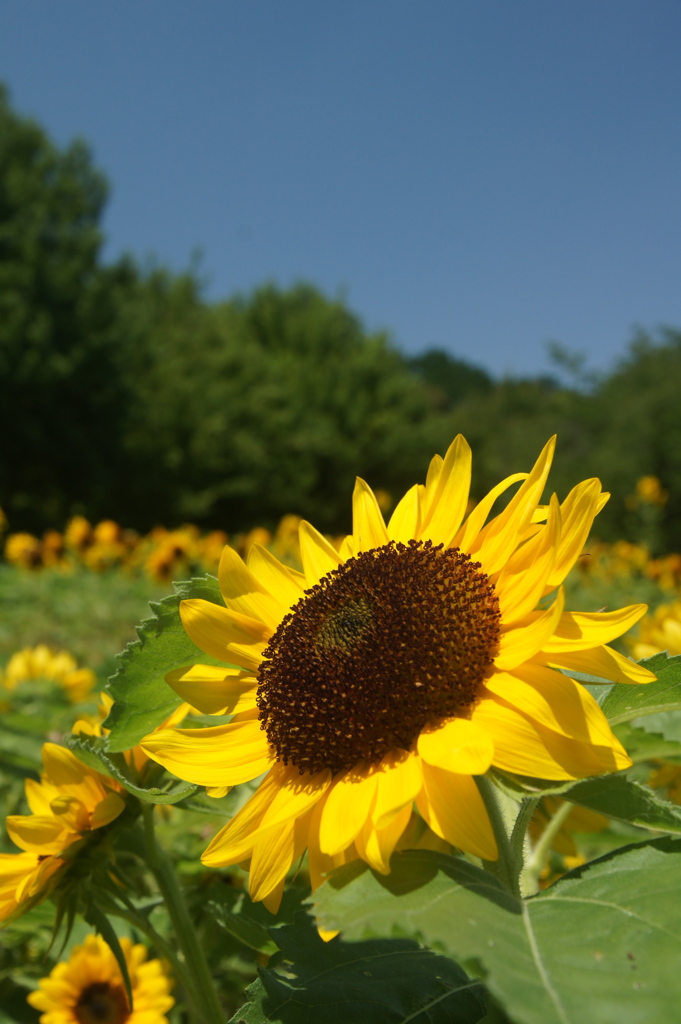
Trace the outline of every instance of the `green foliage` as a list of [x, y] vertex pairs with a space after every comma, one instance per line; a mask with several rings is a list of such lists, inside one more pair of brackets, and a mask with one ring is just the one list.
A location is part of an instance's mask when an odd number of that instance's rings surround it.
[[169, 716], [183, 702], [164, 680], [170, 670], [198, 663], [217, 664], [216, 660], [204, 653], [190, 640], [181, 623], [179, 612], [180, 600], [198, 598], [218, 604], [223, 604], [217, 580], [212, 576], [175, 584], [176, 593], [151, 606], [155, 616], [144, 621], [137, 629], [139, 640], [129, 644], [119, 657], [120, 667], [109, 683], [108, 689], [115, 702], [104, 725], [110, 732], [108, 739], [108, 750], [118, 752], [131, 748]]
[[620, 775], [609, 775], [580, 782], [562, 794], [565, 799], [614, 819], [657, 831], [681, 834], [681, 808], [677, 805], [660, 799], [646, 786]]
[[678, 1008], [678, 943], [681, 936], [679, 901], [680, 842], [664, 838], [615, 852], [571, 873], [536, 898], [520, 902], [503, 890], [493, 877], [462, 860], [435, 853], [410, 851], [394, 857], [390, 876], [378, 876], [363, 866], [351, 865], [336, 872], [314, 897], [315, 910], [325, 928], [342, 930], [345, 939], [364, 939], [372, 935], [413, 935], [444, 950], [482, 978], [516, 1024], [605, 1024], [674, 1019]]
[[271, 930], [280, 950], [260, 972], [260, 977], [247, 991], [250, 1000], [232, 1019], [232, 1024], [314, 1024], [322, 1019], [329, 1024], [435, 1024], [475, 1024], [484, 1016], [485, 1006], [481, 985], [471, 981], [457, 964], [406, 939], [381, 939], [349, 944], [336, 938], [325, 944], [307, 919], [300, 914], [295, 925], [286, 925]]
[[137, 784], [132, 780], [130, 771], [122, 754], [109, 752], [107, 740], [101, 738], [81, 734], [68, 736], [66, 745], [85, 765], [116, 780], [125, 790], [144, 802], [153, 804], [172, 805], [184, 800], [196, 793], [198, 787], [189, 783], [180, 783], [164, 789], [155, 786], [145, 787]]
[[670, 657], [665, 651], [641, 662], [647, 668], [656, 674], [657, 681], [639, 686], [623, 684], [614, 684], [601, 706], [612, 726], [617, 724], [660, 712], [681, 708], [681, 656]]

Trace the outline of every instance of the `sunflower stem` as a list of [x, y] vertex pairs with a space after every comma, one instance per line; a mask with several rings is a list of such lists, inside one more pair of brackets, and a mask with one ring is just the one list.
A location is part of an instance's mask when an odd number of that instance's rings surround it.
[[188, 976], [187, 993], [194, 1003], [201, 1024], [224, 1024], [225, 1014], [221, 1007], [208, 964], [201, 948], [171, 861], [156, 842], [153, 817], [154, 805], [145, 803], [143, 810], [147, 859], [147, 865], [154, 875], [170, 917], [178, 944], [184, 958]]
[[499, 855], [497, 861], [482, 861], [485, 869], [494, 874], [505, 888], [518, 898], [522, 897], [520, 880], [524, 864], [527, 826], [538, 801], [536, 798], [528, 798], [522, 801], [519, 808], [517, 803], [507, 796], [486, 776], [475, 776], [475, 780], [487, 811], [497, 845]]
[[541, 835], [525, 865], [522, 875], [522, 881], [523, 889], [528, 895], [532, 895], [538, 891], [541, 872], [549, 854], [553, 841], [575, 805], [566, 800], [550, 820]]

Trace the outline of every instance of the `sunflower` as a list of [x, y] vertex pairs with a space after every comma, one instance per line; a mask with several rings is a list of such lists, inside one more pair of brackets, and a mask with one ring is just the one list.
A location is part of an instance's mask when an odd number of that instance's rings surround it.
[[[493, 830], [474, 778], [491, 769], [551, 780], [577, 779], [626, 768], [631, 762], [590, 693], [560, 670], [582, 672], [617, 682], [646, 683], [655, 676], [606, 646], [646, 613], [644, 604], [598, 614], [566, 612], [561, 584], [578, 557], [594, 518], [608, 498], [595, 478], [577, 485], [560, 505], [556, 497], [540, 505], [556, 441], [548, 442], [530, 473], [518, 473], [500, 482], [468, 513], [472, 452], [459, 435], [444, 456], [432, 459], [425, 484], [412, 487], [398, 503], [387, 526], [371, 488], [359, 478], [353, 494], [353, 532], [337, 549], [306, 521], [299, 528], [303, 574], [283, 565], [264, 547], [253, 545], [246, 563], [226, 546], [218, 570], [224, 606], [202, 600], [184, 600], [179, 611], [190, 639], [226, 667], [196, 665], [167, 676], [177, 693], [207, 714], [225, 708], [234, 715], [229, 724], [197, 730], [162, 730], [142, 742], [147, 754], [183, 779], [211, 788], [229, 787], [265, 776], [251, 799], [212, 841], [201, 859], [209, 866], [248, 865], [251, 897], [276, 910], [287, 872], [307, 848], [313, 889], [333, 867], [359, 857], [384, 874], [416, 807], [431, 830], [454, 847], [490, 861], [498, 856]], [[496, 500], [518, 482], [519, 486], [502, 511], [490, 518]]]
[[48, 895], [56, 881], [55, 875], [66, 862], [55, 856], [42, 854], [35, 851], [26, 851], [16, 854], [0, 853], [0, 922], [5, 922], [17, 915], [25, 912]]
[[87, 767], [69, 750], [54, 743], [44, 743], [42, 750], [44, 771], [39, 782], [28, 778], [25, 783], [26, 800], [32, 813], [28, 815], [11, 815], [6, 818], [6, 827], [11, 839], [20, 849], [40, 855], [57, 855], [90, 831], [103, 827], [119, 816], [125, 808], [125, 801], [119, 793], [123, 791], [117, 782]]
[[29, 1004], [42, 1012], [39, 1024], [167, 1024], [166, 1012], [173, 1006], [174, 1000], [170, 994], [171, 982], [160, 959], [147, 961], [147, 948], [140, 944], [133, 945], [129, 939], [123, 937], [120, 942], [128, 970], [133, 998], [132, 1009], [129, 1003], [120, 969], [112, 952], [100, 936], [91, 935], [87, 937], [83, 945], [75, 947], [68, 961], [59, 963], [47, 978], [40, 980], [39, 989], [27, 996]]

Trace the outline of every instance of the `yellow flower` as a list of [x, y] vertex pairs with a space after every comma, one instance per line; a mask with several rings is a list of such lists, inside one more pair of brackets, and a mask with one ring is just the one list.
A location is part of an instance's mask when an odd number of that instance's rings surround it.
[[22, 850], [43, 855], [58, 855], [88, 832], [109, 824], [124, 810], [125, 802], [119, 793], [121, 789], [116, 782], [85, 766], [67, 749], [52, 743], [47, 743], [42, 746], [44, 770], [40, 783], [28, 778], [25, 783], [25, 794], [32, 815], [11, 815], [6, 818], [7, 831], [14, 843]]
[[34, 852], [23, 852], [19, 854], [0, 854], [0, 922], [6, 921], [17, 912], [23, 912], [49, 894], [54, 874], [66, 863], [57, 857]]
[[28, 569], [35, 569], [42, 565], [42, 548], [40, 540], [30, 533], [22, 532], [8, 535], [5, 545], [5, 558], [11, 564]]
[[649, 785], [654, 788], [662, 788], [667, 790], [667, 797], [673, 802], [677, 804], [681, 804], [681, 766], [670, 762], [660, 761], [655, 762], [657, 766], [649, 778]]
[[681, 654], [681, 601], [677, 601], [670, 604], [662, 604], [652, 613], [645, 616], [639, 624], [638, 635], [631, 644], [633, 656], [637, 659], [647, 658], [661, 651], [666, 651], [672, 656]]
[[78, 668], [76, 660], [65, 650], [54, 652], [46, 645], [41, 644], [33, 648], [28, 647], [12, 655], [3, 673], [0, 673], [0, 678], [6, 690], [14, 690], [21, 681], [43, 679], [59, 683], [64, 689], [70, 701], [76, 703], [85, 699], [92, 689], [96, 680], [95, 674], [88, 668]]
[[[187, 634], [208, 654], [237, 668], [196, 665], [168, 676], [177, 693], [206, 713], [226, 707], [235, 715], [229, 724], [198, 730], [161, 730], [142, 742], [147, 753], [181, 778], [210, 787], [236, 785], [266, 774], [256, 793], [210, 844], [202, 859], [210, 867], [250, 862], [249, 886], [252, 897], [276, 909], [287, 873], [307, 847], [313, 888], [334, 865], [359, 857], [383, 873], [411, 819], [414, 804], [433, 832], [455, 847], [488, 860], [497, 859], [496, 842], [474, 778], [492, 768], [556, 781], [591, 776], [628, 767], [631, 762], [588, 690], [557, 670], [584, 672], [619, 682], [644, 683], [655, 677], [606, 646], [645, 614], [644, 604], [604, 613], [566, 613], [561, 583], [577, 559], [594, 518], [607, 499], [595, 478], [577, 485], [560, 506], [554, 494], [548, 506], [540, 505], [555, 444], [549, 441], [531, 472], [507, 477], [467, 514], [472, 453], [460, 435], [443, 458], [432, 459], [425, 486], [414, 485], [399, 502], [386, 525], [372, 490], [358, 479], [353, 496], [353, 532], [337, 550], [306, 521], [298, 530], [304, 573], [288, 568], [257, 543], [249, 551], [247, 565], [227, 546], [218, 571], [225, 607], [202, 600], [184, 600], [180, 610]], [[497, 498], [519, 481], [521, 485], [502, 511], [489, 519]]]
[[170, 992], [172, 983], [161, 960], [147, 960], [147, 948], [124, 937], [120, 941], [130, 979], [134, 1007], [130, 1007], [119, 966], [109, 948], [100, 936], [90, 935], [82, 945], [74, 948], [68, 961], [59, 963], [48, 976], [39, 982], [39, 990], [33, 992], [27, 997], [30, 1005], [41, 1011], [40, 1024], [167, 1024], [166, 1012], [175, 1004]]

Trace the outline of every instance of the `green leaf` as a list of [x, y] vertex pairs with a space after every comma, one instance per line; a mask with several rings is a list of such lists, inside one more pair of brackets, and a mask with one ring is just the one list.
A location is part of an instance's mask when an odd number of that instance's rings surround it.
[[349, 944], [336, 938], [325, 944], [303, 914], [298, 916], [295, 924], [271, 929], [282, 952], [272, 957], [267, 968], [260, 968], [260, 977], [247, 991], [249, 1002], [232, 1017], [232, 1024], [334, 1024], [475, 1024], [485, 1015], [483, 989], [479, 982], [471, 981], [461, 968], [450, 960], [423, 948], [413, 941], [402, 939], [382, 939]]
[[670, 657], [665, 651], [639, 663], [657, 675], [657, 681], [639, 685], [623, 684], [614, 684], [602, 705], [602, 709], [612, 725], [664, 711], [681, 708], [681, 656]]
[[654, 841], [624, 848], [574, 871], [539, 896], [522, 902], [505, 893], [492, 876], [460, 859], [429, 851], [407, 851], [394, 857], [390, 876], [379, 876], [356, 863], [337, 870], [314, 896], [315, 911], [323, 928], [342, 930], [345, 939], [363, 939], [370, 935], [398, 933], [421, 937], [426, 943], [442, 948], [465, 965], [472, 964], [515, 1024], [637, 1024], [678, 1020], [680, 988], [678, 967], [681, 938], [681, 842], [665, 836]]
[[[254, 903], [245, 891], [222, 884], [211, 886], [208, 892], [209, 899], [204, 905], [222, 928], [249, 948], [270, 955], [278, 951], [279, 947], [270, 933], [276, 920], [261, 902]], [[301, 902], [307, 892], [290, 886], [284, 893], [283, 900], [277, 915], [277, 923], [292, 922], [301, 909]]]
[[95, 902], [89, 901], [85, 909], [84, 916], [85, 920], [94, 927], [109, 947], [120, 969], [129, 1003], [130, 1009], [134, 1010], [132, 989], [126, 960], [117, 935], [109, 920]]
[[681, 807], [658, 798], [649, 787], [620, 775], [611, 775], [579, 782], [563, 795], [565, 799], [613, 818], [643, 827], [660, 831], [681, 834]]
[[653, 731], [650, 727], [653, 722], [657, 725], [658, 714], [642, 720], [643, 727], [625, 722], [614, 727], [613, 731], [623, 745], [634, 762], [639, 762], [657, 758], [663, 758], [672, 759], [681, 757], [681, 743], [667, 739], [660, 733]]
[[87, 766], [105, 774], [116, 780], [129, 792], [144, 802], [158, 804], [175, 804], [195, 794], [199, 787], [189, 783], [181, 782], [168, 789], [161, 789], [157, 787], [143, 788], [131, 780], [128, 766], [123, 755], [117, 752], [110, 752], [107, 748], [107, 741], [102, 738], [80, 734], [67, 736], [66, 743], [70, 750]]
[[174, 584], [176, 593], [151, 606], [155, 616], [144, 621], [137, 629], [139, 640], [130, 643], [118, 657], [121, 666], [108, 682], [108, 689], [115, 702], [104, 725], [109, 731], [109, 751], [119, 752], [130, 748], [160, 724], [180, 705], [181, 699], [164, 680], [170, 670], [199, 663], [218, 664], [217, 660], [204, 653], [190, 639], [181, 623], [179, 612], [180, 600], [199, 598], [218, 604], [223, 604], [217, 579], [211, 576]]
[[677, 753], [681, 753], [681, 708], [658, 713], [642, 719], [640, 723], [640, 728], [647, 732], [661, 736], [677, 745]]

